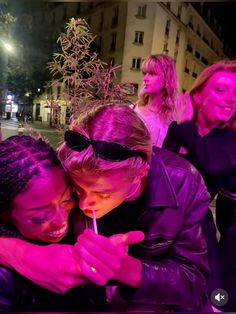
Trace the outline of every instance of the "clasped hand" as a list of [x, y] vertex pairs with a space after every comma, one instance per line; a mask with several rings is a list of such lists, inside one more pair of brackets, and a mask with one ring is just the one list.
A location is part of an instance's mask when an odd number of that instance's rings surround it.
[[20, 240], [15, 240], [17, 246], [20, 246], [22, 252], [17, 260], [17, 264], [8, 264], [24, 276], [38, 285], [52, 291], [62, 294], [74, 287], [81, 285], [86, 282], [90, 281], [98, 285], [105, 285], [107, 281], [113, 279], [130, 286], [135, 287], [139, 285], [141, 278], [141, 261], [128, 255], [128, 246], [143, 241], [144, 237], [143, 233], [139, 231], [132, 231], [125, 234], [114, 235], [110, 237], [105, 237], [87, 229], [79, 236], [75, 245], [61, 244], [51, 244], [43, 246], [33, 244]]
[[78, 238], [75, 246], [78, 254], [78, 259], [81, 275], [88, 280], [98, 285], [105, 285], [107, 281], [113, 279], [128, 285], [131, 286], [138, 286], [141, 278], [141, 270], [142, 268], [141, 263], [138, 259], [134, 258], [128, 254], [128, 246], [131, 244], [135, 244], [141, 242], [144, 238], [144, 234], [139, 231], [133, 231], [123, 234], [114, 235], [108, 238], [94, 233], [91, 229], [86, 229]]

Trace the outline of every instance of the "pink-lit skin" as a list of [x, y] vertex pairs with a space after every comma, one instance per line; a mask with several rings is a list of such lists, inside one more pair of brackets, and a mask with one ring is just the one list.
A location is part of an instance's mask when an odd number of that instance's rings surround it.
[[212, 75], [208, 80], [200, 91], [195, 93], [193, 97], [199, 109], [198, 112], [197, 123], [199, 127], [201, 135], [209, 131], [213, 128], [218, 126], [222, 123], [226, 123], [232, 118], [235, 113], [236, 107], [236, 73], [231, 72], [227, 71], [219, 71]]
[[96, 234], [91, 229], [87, 229], [78, 237], [76, 246], [80, 260], [80, 268], [84, 276], [85, 276], [91, 281], [97, 284], [102, 285], [106, 283], [109, 278], [111, 278], [130, 286], [136, 287], [140, 285], [142, 266], [141, 261], [128, 255], [128, 245], [141, 242], [144, 238], [144, 234], [139, 231], [133, 231], [123, 234], [115, 235], [109, 238]]
[[[104, 174], [95, 175], [88, 172], [84, 172], [79, 176], [74, 177], [72, 176], [79, 199], [79, 207], [84, 213], [87, 217], [93, 218], [93, 209], [96, 214], [96, 218], [100, 218], [118, 206], [127, 199], [127, 196], [133, 192], [131, 191], [137, 187], [137, 182], [141, 178], [129, 178], [127, 175], [127, 170], [123, 169], [116, 169], [118, 170], [113, 170], [108, 173]], [[135, 199], [141, 192], [139, 189], [133, 196]]]
[[47, 242], [51, 243], [60, 241], [65, 235], [68, 229], [68, 216], [74, 204], [74, 202], [71, 197], [71, 190], [65, 180], [65, 175], [63, 170], [59, 168], [54, 168], [46, 170], [43, 176], [33, 178], [28, 184], [26, 190], [18, 194], [13, 200], [11, 208], [10, 221], [19, 231], [26, 238], [38, 241]]
[[[150, 73], [148, 72], [144, 73], [143, 80], [143, 88], [144, 92], [153, 98], [156, 94], [160, 94], [163, 92], [165, 85], [165, 79], [163, 71], [162, 72], [161, 69], [156, 73]], [[158, 66], [157, 64], [157, 68], [158, 70]]]

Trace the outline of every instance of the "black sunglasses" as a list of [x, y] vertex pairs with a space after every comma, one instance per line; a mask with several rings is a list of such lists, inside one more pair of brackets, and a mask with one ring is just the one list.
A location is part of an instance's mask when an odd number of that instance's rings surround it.
[[112, 161], [122, 161], [127, 159], [131, 157], [139, 156], [145, 159], [143, 153], [137, 150], [132, 150], [127, 147], [117, 143], [103, 141], [101, 140], [96, 140], [90, 139], [83, 135], [75, 131], [70, 130], [65, 132], [65, 137], [64, 135], [66, 145], [73, 150], [80, 152], [86, 149], [91, 145], [92, 145], [94, 151], [97, 156], [105, 160]]

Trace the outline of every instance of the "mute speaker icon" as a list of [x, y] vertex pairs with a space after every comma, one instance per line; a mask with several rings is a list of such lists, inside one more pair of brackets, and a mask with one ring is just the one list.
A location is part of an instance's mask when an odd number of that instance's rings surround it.
[[221, 306], [225, 305], [228, 301], [229, 297], [227, 292], [223, 289], [217, 289], [213, 291], [211, 295], [211, 301], [213, 304], [217, 306]]

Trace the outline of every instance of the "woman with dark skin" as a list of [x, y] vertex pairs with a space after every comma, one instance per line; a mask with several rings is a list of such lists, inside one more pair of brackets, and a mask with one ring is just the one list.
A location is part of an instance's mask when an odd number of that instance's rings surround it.
[[[0, 235], [15, 238], [31, 241], [41, 247], [48, 243], [76, 243], [71, 227], [69, 230], [69, 216], [75, 203], [71, 185], [65, 172], [53, 149], [41, 139], [37, 140], [28, 136], [13, 136], [0, 143]], [[65, 246], [77, 261], [77, 272], [80, 279], [78, 283], [79, 287], [71, 289], [62, 296], [37, 286], [28, 280], [4, 267], [0, 267], [0, 311], [97, 311], [106, 310], [104, 291], [97, 286], [89, 284], [90, 276], [83, 266], [84, 262], [73, 246]], [[106, 269], [106, 279], [114, 275], [112, 271], [117, 268], [122, 259], [126, 254], [125, 249], [120, 247], [118, 241], [114, 247], [109, 241], [104, 238], [111, 266]], [[103, 266], [93, 261], [93, 265], [97, 268], [92, 279], [99, 284], [104, 277], [100, 270]], [[78, 239], [79, 243], [84, 235], [82, 233]], [[96, 258], [96, 249], [92, 256]], [[97, 251], [100, 243], [96, 243]], [[130, 235], [126, 235], [126, 242]], [[61, 264], [61, 259], [56, 262]]]
[[224, 288], [229, 294], [229, 300], [226, 306], [227, 311], [236, 311], [236, 289], [235, 285], [236, 279], [236, 261], [232, 255], [236, 248], [234, 239], [236, 235], [236, 208], [235, 204], [236, 186], [236, 130], [235, 126], [236, 96], [236, 61], [223, 60], [205, 69], [196, 80], [187, 97], [188, 105], [193, 107], [193, 120], [178, 124], [173, 122], [170, 126], [168, 133], [164, 143], [164, 147], [173, 151], [179, 152], [181, 146], [188, 152], [182, 155], [188, 160], [199, 170], [213, 199], [219, 192], [216, 204], [216, 218], [217, 226], [221, 234], [221, 238], [219, 244], [219, 257], [217, 248], [216, 231], [210, 210], [202, 225], [205, 233], [208, 244], [210, 268], [212, 272], [211, 279], [209, 283], [209, 293], [218, 288]]

